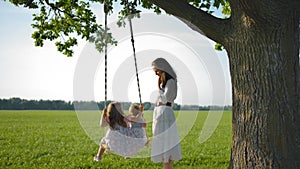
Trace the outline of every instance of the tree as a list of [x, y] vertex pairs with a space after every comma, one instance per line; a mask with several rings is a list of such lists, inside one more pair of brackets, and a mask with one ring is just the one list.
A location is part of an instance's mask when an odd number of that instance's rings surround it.
[[[200, 30], [209, 38], [222, 45], [228, 53], [232, 86], [233, 107], [232, 130], [232, 147], [230, 168], [298, 168], [300, 164], [300, 79], [299, 52], [299, 26], [300, 0], [254, 0], [250, 1], [242, 0], [158, 0], [136, 0], [129, 3], [131, 13], [137, 13], [136, 6], [140, 5], [145, 8], [152, 9], [159, 14], [160, 8], [177, 17], [196, 31]], [[35, 15], [33, 27], [37, 29], [33, 36], [37, 46], [42, 46], [45, 39], [54, 40], [62, 36], [68, 36], [74, 32], [88, 40], [97, 31], [102, 32], [106, 31], [96, 23], [93, 13], [89, 9], [88, 1], [53, 1], [30, 1], [10, 1], [16, 4], [31, 8], [41, 8], [41, 15]], [[72, 37], [65, 42], [56, 42], [58, 50], [69, 56], [73, 53], [70, 48], [78, 42]], [[231, 13], [229, 17], [224, 19], [213, 17], [209, 8], [223, 6], [224, 12], [230, 9]], [[125, 5], [125, 0], [120, 1], [124, 7], [119, 14], [123, 16], [128, 14]], [[108, 11], [112, 10], [112, 1], [108, 1]], [[91, 0], [91, 2], [104, 2], [104, 0]], [[53, 13], [55, 17], [49, 18], [49, 13]]]

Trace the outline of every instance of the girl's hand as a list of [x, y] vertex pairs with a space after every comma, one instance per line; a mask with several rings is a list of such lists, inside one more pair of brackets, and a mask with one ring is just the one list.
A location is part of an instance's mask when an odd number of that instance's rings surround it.
[[102, 114], [103, 117], [106, 117], [107, 115], [107, 109], [105, 109], [107, 108], [103, 109]]
[[100, 121], [100, 125], [101, 127], [105, 127], [108, 126], [109, 122], [109, 120], [107, 116], [107, 109], [105, 109], [102, 111], [102, 115]]
[[142, 111], [143, 113], [144, 109], [144, 105], [141, 104], [139, 107], [140, 111]]

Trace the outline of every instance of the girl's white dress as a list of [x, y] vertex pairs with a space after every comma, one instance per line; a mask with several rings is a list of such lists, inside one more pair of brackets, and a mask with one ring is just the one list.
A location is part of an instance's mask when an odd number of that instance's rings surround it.
[[[107, 131], [105, 136], [101, 139], [100, 144], [101, 145], [106, 145], [109, 150], [114, 152], [124, 157], [130, 157], [132, 156], [142, 149], [147, 141], [146, 133], [145, 132], [144, 128], [140, 125], [142, 127], [139, 127], [139, 123], [137, 122], [138, 123], [133, 126], [129, 127], [123, 127], [119, 125], [117, 125], [114, 129], [110, 128]], [[101, 126], [104, 127], [108, 126], [107, 122], [105, 120], [101, 119]]]
[[[154, 163], [160, 162], [166, 163], [170, 160], [180, 160], [182, 157], [181, 152], [180, 139], [176, 123], [176, 119], [172, 107], [164, 105], [154, 107], [153, 119], [153, 123], [152, 127], [153, 135], [151, 153], [151, 158]], [[161, 102], [165, 104], [169, 102], [173, 103], [177, 95], [177, 82], [173, 79], [168, 80], [164, 89], [160, 93], [156, 103]]]

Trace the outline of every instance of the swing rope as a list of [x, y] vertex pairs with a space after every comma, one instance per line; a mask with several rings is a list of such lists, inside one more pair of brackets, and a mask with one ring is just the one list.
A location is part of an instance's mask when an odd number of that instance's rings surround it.
[[133, 30], [132, 22], [131, 18], [130, 14], [131, 16], [129, 5], [128, 0], [125, 1], [126, 4], [125, 4], [127, 8], [128, 16], [128, 20], [130, 28], [131, 38], [131, 40], [133, 52], [135, 67], [136, 76], [137, 80], [138, 91], [139, 97], [140, 105], [142, 105], [141, 93], [140, 89], [140, 85], [138, 72], [137, 63], [136, 54], [134, 41]]
[[[133, 52], [135, 66], [135, 70], [137, 79], [138, 92], [139, 96], [140, 105], [142, 105], [141, 93], [140, 86], [138, 71], [137, 64], [136, 54], [134, 40], [133, 30], [132, 21], [130, 15], [131, 15], [129, 5], [128, 0], [125, 0], [125, 4], [127, 9], [128, 15], [128, 20], [130, 28], [131, 40]], [[107, 29], [108, 31], [107, 22], [107, 18], [109, 10], [109, 7], [106, 1], [104, 1], [104, 5], [105, 21], [105, 28], [104, 32], [105, 42], [104, 50], [105, 54], [105, 102], [104, 100], [105, 107], [103, 108], [107, 108], [107, 40]]]
[[107, 17], [109, 10], [108, 6], [105, 0], [104, 5], [105, 21], [105, 28], [104, 32], [105, 44], [104, 50], [105, 54], [105, 96], [104, 107], [106, 110], [107, 106]]

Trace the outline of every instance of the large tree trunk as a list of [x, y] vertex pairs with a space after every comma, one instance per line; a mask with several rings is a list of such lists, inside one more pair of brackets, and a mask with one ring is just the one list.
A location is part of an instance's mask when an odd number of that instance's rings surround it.
[[300, 166], [300, 77], [299, 54], [299, 0], [229, 0], [232, 12], [231, 17], [223, 20], [213, 17], [187, 3], [186, 0], [148, 0], [164, 9], [171, 14], [177, 16], [193, 29], [202, 33], [211, 39], [224, 45], [227, 51], [229, 58], [233, 92], [232, 146], [231, 159], [229, 168], [243, 169], [252, 168], [269, 168], [298, 169]]
[[[300, 112], [299, 67], [299, 28], [298, 24], [299, 20], [299, 15], [294, 11], [285, 8], [284, 16], [277, 16], [280, 21], [265, 20], [255, 12], [254, 6], [249, 6], [241, 3], [238, 8], [236, 18], [232, 18], [235, 26], [235, 31], [225, 44], [230, 60], [230, 69], [232, 81], [233, 95], [232, 141], [232, 148], [230, 168], [237, 168], [241, 169], [252, 168], [272, 168], [295, 169], [299, 168], [300, 164], [299, 123]], [[273, 9], [267, 12], [271, 13], [278, 9]], [[267, 10], [266, 6], [260, 8]], [[248, 14], [246, 9], [251, 9]]]

